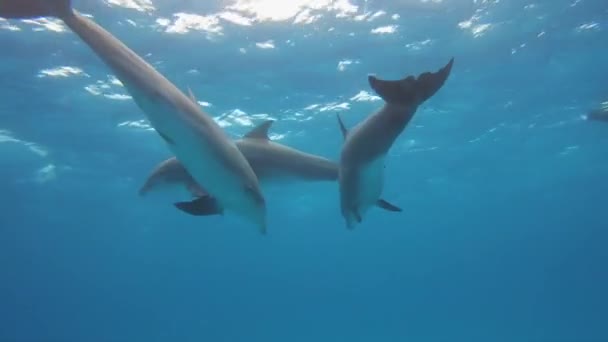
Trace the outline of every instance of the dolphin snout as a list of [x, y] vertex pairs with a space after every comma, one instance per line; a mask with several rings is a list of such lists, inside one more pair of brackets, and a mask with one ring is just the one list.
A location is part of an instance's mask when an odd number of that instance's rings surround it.
[[265, 199], [259, 188], [252, 186], [247, 186], [246, 185], [245, 190], [249, 197], [251, 197], [256, 205], [259, 207], [265, 207]]
[[266, 202], [264, 197], [259, 187], [249, 185], [245, 187], [245, 191], [250, 203], [249, 206], [254, 205], [249, 211], [254, 218], [259, 228], [260, 232], [264, 235], [266, 235]]

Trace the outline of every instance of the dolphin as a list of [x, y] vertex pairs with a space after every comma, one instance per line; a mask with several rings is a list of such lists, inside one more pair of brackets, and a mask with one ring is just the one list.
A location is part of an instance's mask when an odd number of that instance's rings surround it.
[[601, 105], [597, 108], [589, 111], [584, 117], [585, 120], [595, 121], [599, 121], [608, 122], [608, 101], [601, 103]]
[[411, 76], [398, 80], [381, 80], [372, 75], [368, 76], [368, 81], [372, 89], [384, 100], [385, 104], [381, 109], [369, 116], [349, 131], [344, 124], [338, 113], [337, 117], [344, 139], [343, 145], [340, 152], [339, 167], [339, 189], [341, 213], [348, 229], [353, 229], [356, 223], [361, 223], [363, 214], [372, 206], [376, 204], [382, 193], [384, 181], [384, 167], [385, 157], [394, 142], [403, 131], [421, 104], [431, 97], [441, 88], [451, 72], [453, 61], [452, 57], [446, 66], [434, 73], [426, 72], [417, 77]]
[[[251, 130], [240, 139], [236, 140], [236, 145], [246, 158], [252, 167], [262, 185], [283, 180], [310, 181], [336, 181], [338, 177], [338, 164], [326, 158], [304, 152], [273, 141], [269, 139], [268, 132], [274, 120], [266, 120]], [[223, 214], [223, 209], [221, 204], [193, 179], [177, 158], [172, 157], [157, 165], [150, 174], [138, 192], [141, 197], [152, 191], [167, 186], [177, 185], [184, 186], [195, 199], [191, 201], [178, 202], [174, 203], [177, 208], [191, 215], [203, 216]], [[379, 199], [377, 205], [389, 211], [402, 211], [398, 207], [384, 200]]]
[[231, 210], [257, 225], [262, 233], [266, 234], [266, 204], [256, 176], [248, 162], [232, 140], [213, 119], [201, 110], [200, 106], [196, 103], [127, 46], [92, 20], [82, 15], [71, 7], [71, 0], [1, 0], [0, 5], [0, 17], [11, 19], [19, 19], [50, 16], [59, 18], [90, 47], [103, 62], [112, 70], [128, 91], [137, 105], [145, 114], [153, 127], [165, 142], [169, 149], [180, 161], [189, 174], [211, 194], [225, 208]]

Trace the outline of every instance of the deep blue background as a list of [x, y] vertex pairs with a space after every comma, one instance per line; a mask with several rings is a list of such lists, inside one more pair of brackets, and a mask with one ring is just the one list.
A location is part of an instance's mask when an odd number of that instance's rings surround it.
[[[184, 216], [169, 205], [175, 197], [139, 198], [136, 192], [153, 166], [171, 155], [155, 133], [118, 124], [146, 119], [131, 100], [119, 101], [89, 94], [84, 88], [112, 73], [72, 32], [31, 31], [34, 25], [11, 20], [21, 31], [0, 30], [0, 213], [0, 341], [608, 341], [608, 229], [606, 205], [608, 198], [608, 124], [581, 119], [585, 112], [608, 98], [606, 79], [608, 75], [608, 8], [604, 0], [484, 1], [359, 1], [358, 14], [383, 10], [388, 13], [372, 21], [335, 18], [333, 11], [310, 25], [291, 25], [292, 20], [242, 26], [221, 22], [224, 35], [207, 39], [206, 33], [170, 34], [150, 27], [158, 17], [171, 18], [172, 12], [214, 14], [226, 3], [197, 4], [187, 1], [156, 0], [156, 11], [142, 12], [92, 1], [74, 0], [74, 4], [154, 64], [181, 89], [192, 88], [199, 100], [212, 103], [205, 111], [218, 118], [240, 108], [256, 124], [262, 119], [249, 116], [262, 113], [276, 119], [272, 133], [284, 135], [280, 142], [336, 160], [342, 141], [334, 115], [340, 111], [351, 127], [382, 104], [349, 100], [361, 90], [369, 91], [366, 74], [395, 78], [437, 69], [455, 56], [454, 72], [442, 90], [424, 104], [391, 151], [387, 164], [384, 197], [405, 209], [397, 214], [372, 209], [358, 229], [348, 232], [340, 215], [336, 184], [294, 184], [266, 189], [269, 205], [269, 235], [262, 238], [252, 226], [231, 215], [206, 218]], [[60, 66], [77, 66], [90, 76], [38, 77], [39, 71]], [[384, 25], [400, 25], [394, 34], [374, 35], [369, 30]], [[225, 129], [235, 138], [251, 128], [234, 122]], [[318, 110], [331, 102], [350, 102], [350, 109]], [[276, 49], [257, 49], [254, 43], [273, 39]], [[415, 51], [406, 45], [428, 39], [432, 42]], [[339, 71], [337, 62], [346, 59], [359, 61]], [[491, 25], [478, 37], [471, 30], [479, 24]], [[32, 143], [48, 152], [43, 156], [32, 151]], [[477, 17], [469, 30], [458, 25]], [[108, 92], [125, 94], [114, 85]]]

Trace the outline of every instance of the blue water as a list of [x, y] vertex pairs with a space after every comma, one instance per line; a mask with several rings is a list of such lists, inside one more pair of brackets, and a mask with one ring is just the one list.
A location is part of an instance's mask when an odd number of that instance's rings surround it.
[[608, 124], [584, 120], [584, 114], [608, 98], [608, 6], [604, 0], [486, 0], [316, 1], [315, 10], [306, 11], [312, 2], [224, 1], [115, 0], [95, 1], [74, 0], [74, 6], [122, 40], [184, 91], [190, 87], [205, 109], [235, 139], [269, 117], [276, 120], [270, 132], [277, 142], [337, 160], [342, 142], [335, 114], [341, 113], [347, 126], [353, 126], [382, 105], [366, 82], [368, 73], [391, 79], [438, 69], [454, 56], [452, 75], [438, 93], [418, 109], [417, 114], [389, 152], [383, 197], [405, 209], [401, 214], [372, 209], [354, 231], [347, 230], [339, 208], [337, 183], [294, 183], [265, 189], [269, 216], [267, 237], [235, 215], [193, 218], [170, 205], [182, 194], [169, 193], [143, 198], [136, 193], [154, 166], [172, 155], [112, 73], [76, 35], [55, 19], [0, 21], [0, 341], [608, 341], [608, 227], [606, 211], [608, 196]]

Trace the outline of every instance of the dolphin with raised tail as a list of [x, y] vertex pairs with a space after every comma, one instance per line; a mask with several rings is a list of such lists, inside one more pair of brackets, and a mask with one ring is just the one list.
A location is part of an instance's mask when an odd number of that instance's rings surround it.
[[266, 234], [266, 204], [256, 176], [248, 162], [232, 140], [211, 117], [204, 113], [196, 103], [127, 46], [92, 20], [80, 14], [72, 8], [70, 0], [0, 0], [0, 17], [8, 19], [20, 19], [40, 17], [58, 17], [90, 47], [97, 55], [114, 73], [123, 84], [139, 108], [143, 111], [153, 127], [190, 175], [212, 195], [222, 207], [234, 212], [256, 224], [262, 233]]
[[[301, 151], [273, 141], [268, 137], [268, 131], [274, 121], [267, 119], [236, 141], [236, 145], [244, 155], [252, 167], [263, 187], [267, 184], [283, 180], [288, 181], [336, 181], [338, 177], [338, 164], [326, 158]], [[152, 191], [176, 185], [185, 187], [195, 199], [194, 200], [173, 203], [177, 208], [191, 215], [200, 216], [218, 215], [223, 213], [223, 207], [203, 187], [199, 186], [185, 169], [177, 158], [173, 157], [158, 164], [150, 174], [140, 189], [139, 194], [143, 196]], [[389, 211], [402, 211], [398, 207], [380, 199], [377, 205]]]
[[409, 76], [400, 80], [382, 80], [370, 75], [368, 79], [370, 86], [385, 102], [384, 106], [349, 131], [338, 114], [337, 118], [345, 140], [341, 149], [339, 165], [339, 187], [341, 212], [348, 228], [353, 229], [356, 223], [361, 223], [364, 213], [377, 203], [382, 193], [384, 181], [384, 175], [385, 157], [394, 142], [398, 138], [414, 115], [420, 105], [431, 97], [441, 88], [451, 72], [453, 61], [453, 57], [446, 66], [434, 73], [426, 72], [417, 77]]

